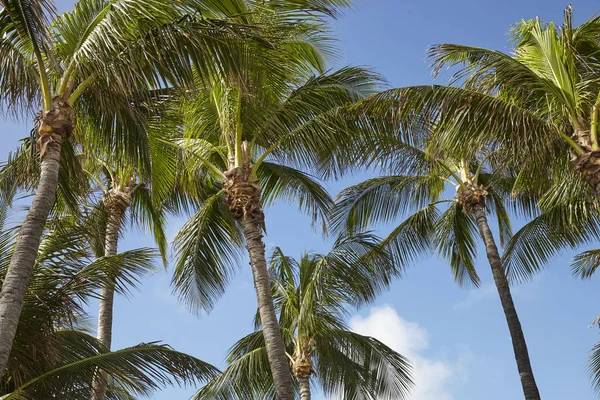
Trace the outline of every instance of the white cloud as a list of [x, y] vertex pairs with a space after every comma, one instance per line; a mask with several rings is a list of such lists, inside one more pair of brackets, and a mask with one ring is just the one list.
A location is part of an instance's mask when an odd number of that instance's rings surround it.
[[465, 383], [467, 378], [467, 368], [471, 358], [471, 354], [468, 348], [464, 346], [458, 346], [459, 356], [455, 361], [449, 361], [444, 358], [434, 358], [425, 354], [426, 350], [429, 348], [430, 338], [428, 331], [414, 322], [407, 321], [397, 314], [396, 310], [389, 305], [372, 309], [367, 317], [356, 316], [351, 319], [350, 324], [351, 329], [361, 334], [375, 337], [396, 351], [408, 358], [413, 366], [413, 378], [416, 384], [408, 400], [454, 400], [452, 393], [452, 386]]

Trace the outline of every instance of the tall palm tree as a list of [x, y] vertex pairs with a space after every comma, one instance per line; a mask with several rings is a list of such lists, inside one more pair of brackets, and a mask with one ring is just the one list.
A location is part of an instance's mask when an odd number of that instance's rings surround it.
[[[95, 158], [91, 163], [98, 163], [101, 171], [99, 178], [93, 177], [101, 190], [102, 194], [100, 199], [104, 233], [103, 237], [102, 256], [108, 257], [117, 255], [118, 242], [128, 220], [133, 224], [149, 227], [155, 239], [164, 262], [166, 259], [166, 237], [164, 231], [165, 216], [162, 207], [156, 204], [149, 185], [140, 182], [135, 168], [126, 165], [122, 162], [116, 162], [115, 167]], [[107, 349], [111, 349], [113, 321], [115, 288], [116, 282], [109, 282], [102, 287], [99, 303], [97, 338]], [[94, 399], [103, 399], [107, 388], [105, 379], [99, 377], [94, 387]]]
[[[414, 143], [397, 142], [395, 148], [389, 143], [383, 151], [388, 158], [382, 162], [391, 168], [389, 175], [374, 178], [345, 189], [341, 192], [332, 217], [334, 226], [338, 230], [360, 231], [368, 228], [376, 222], [392, 222], [403, 216], [407, 217], [382, 242], [382, 246], [392, 252], [402, 265], [408, 265], [424, 255], [430, 255], [432, 249], [437, 249], [438, 253], [449, 261], [453, 275], [458, 283], [480, 285], [475, 266], [477, 232], [482, 239], [495, 284], [507, 322], [523, 391], [527, 400], [539, 400], [540, 396], [534, 377], [523, 331], [513, 300], [498, 248], [488, 221], [488, 211], [494, 211], [497, 217], [501, 245], [511, 236], [511, 229], [506, 203], [515, 201], [510, 195], [515, 180], [498, 167], [500, 163], [492, 152], [486, 157], [474, 156], [470, 159], [455, 159], [427, 148], [425, 143]], [[516, 202], [516, 209], [525, 210], [531, 207], [530, 199], [524, 198]], [[456, 189], [455, 195], [448, 193], [448, 184]]]
[[[364, 234], [351, 237], [340, 237], [327, 254], [305, 253], [299, 261], [283, 254], [281, 248], [275, 248], [270, 259], [271, 288], [279, 318], [279, 325], [289, 360], [288, 374], [293, 375], [300, 400], [311, 399], [312, 385], [317, 385], [327, 394], [346, 399], [399, 399], [406, 398], [412, 385], [409, 363], [406, 359], [376, 339], [352, 332], [344, 322], [352, 305], [365, 300], [371, 300], [386, 284], [385, 280], [393, 264], [389, 255], [377, 250], [377, 238]], [[264, 336], [257, 316], [256, 331], [237, 342], [230, 351], [228, 358], [229, 366], [196, 395], [196, 399], [223, 399], [228, 398], [251, 399], [259, 398], [270, 399], [276, 398], [266, 353]]]
[[[295, 199], [317, 219], [332, 204], [329, 196], [308, 173], [316, 171], [329, 173], [348, 162], [342, 158], [328, 157], [324, 154], [348, 142], [336, 135], [358, 128], [344, 118], [339, 109], [368, 94], [379, 80], [371, 72], [358, 68], [345, 68], [332, 73], [324, 73], [325, 57], [331, 50], [322, 16], [324, 8], [344, 1], [312, 2], [281, 1], [265, 3], [249, 1], [243, 16], [252, 24], [264, 25], [273, 32], [284, 32], [272, 38], [275, 49], [263, 49], [248, 54], [244, 68], [233, 73], [218, 75], [184, 98], [182, 108], [184, 132], [176, 143], [188, 154], [186, 188], [199, 195], [197, 212], [181, 230], [175, 241], [178, 262], [173, 282], [183, 299], [198, 307], [210, 307], [216, 295], [222, 293], [232, 265], [238, 258], [240, 248], [245, 244], [249, 254], [268, 354], [279, 399], [292, 399], [291, 382], [287, 369], [287, 362], [270, 293], [263, 237], [265, 226], [263, 206], [279, 199]], [[279, 26], [289, 27], [280, 31]]]
[[[16, 250], [0, 293], [0, 370], [4, 369], [17, 326], [26, 290], [45, 222], [54, 202], [58, 182], [61, 149], [74, 132], [75, 116], [80, 116], [86, 105], [86, 97], [104, 100], [99, 103], [108, 111], [119, 107], [124, 111], [131, 108], [130, 96], [145, 93], [149, 87], [179, 84], [187, 76], [192, 81], [190, 64], [193, 59], [200, 70], [205, 66], [212, 71], [215, 59], [226, 60], [213, 57], [215, 49], [224, 47], [235, 28], [224, 21], [218, 24], [201, 17], [182, 17], [189, 8], [183, 1], [84, 0], [77, 3], [75, 12], [64, 14], [53, 23], [44, 8], [50, 2], [34, 1], [3, 0], [0, 15], [1, 46], [3, 67], [0, 73], [0, 102], [11, 112], [21, 115], [38, 107], [40, 111], [37, 121], [36, 136], [39, 153], [40, 178], [36, 193], [20, 232]], [[191, 2], [198, 6], [191, 11], [202, 9], [203, 2]], [[163, 57], [169, 53], [174, 57]]]
[[[167, 346], [155, 343], [143, 344], [109, 353], [103, 344], [86, 333], [82, 323], [86, 318], [85, 306], [91, 298], [98, 297], [100, 289], [109, 282], [116, 282], [116, 289], [121, 293], [126, 292], [146, 274], [152, 270], [156, 252], [151, 249], [135, 249], [113, 256], [94, 258], [91, 244], [100, 240], [101, 232], [97, 227], [96, 220], [63, 218], [50, 221], [43, 236], [12, 349], [5, 372], [0, 380], [0, 398], [5, 399], [37, 399], [54, 398], [89, 399], [93, 377], [98, 367], [110, 375], [109, 398], [129, 399], [136, 395], [147, 395], [162, 386], [173, 383], [192, 383], [204, 381], [216, 374], [215, 368], [195, 358], [175, 351]], [[18, 227], [9, 227], [6, 221], [9, 202], [3, 199], [0, 208], [0, 279], [5, 276], [14, 248]]]
[[[291, 383], [270, 290], [263, 237], [266, 228], [263, 206], [279, 200], [298, 200], [301, 208], [309, 212], [315, 221], [322, 219], [332, 202], [326, 191], [311, 176], [308, 172], [333, 170], [335, 163], [347, 163], [345, 159], [323, 157], [323, 153], [350, 142], [348, 133], [355, 128], [340, 114], [338, 109], [365, 95], [377, 81], [373, 74], [363, 69], [348, 67], [335, 72], [308, 77], [290, 75], [284, 88], [273, 88], [266, 77], [264, 82], [247, 81], [238, 86], [222, 81], [199, 91], [195, 98], [184, 104], [184, 138], [175, 141], [187, 154], [187, 185], [193, 193], [201, 189], [198, 211], [180, 231], [175, 240], [177, 263], [173, 283], [183, 299], [197, 307], [210, 307], [216, 296], [223, 292], [232, 267], [239, 258], [239, 250], [245, 244], [249, 254], [266, 344], [279, 399], [291, 399]], [[282, 59], [280, 65], [285, 66], [287, 61]]]

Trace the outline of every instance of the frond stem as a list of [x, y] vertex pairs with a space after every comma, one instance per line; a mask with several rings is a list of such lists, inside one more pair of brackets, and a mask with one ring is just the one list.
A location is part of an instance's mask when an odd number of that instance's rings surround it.
[[93, 81], [96, 77], [97, 75], [98, 74], [94, 73], [89, 76], [82, 82], [78, 85], [78, 86], [69, 97], [68, 101], [69, 105], [73, 106], [78, 97], [82, 94]]
[[63, 95], [67, 87], [68, 83], [75, 72], [75, 64], [74, 60], [72, 60], [61, 78], [57, 88], [56, 93], [58, 95]]
[[243, 158], [244, 160], [242, 149], [242, 134], [241, 111], [241, 90], [238, 89], [237, 103], [235, 127], [235, 167], [241, 167], [243, 163]]
[[578, 155], [581, 155], [585, 153], [585, 151], [572, 139], [567, 135], [562, 132], [560, 132], [560, 136], [567, 142]]
[[491, 157], [494, 152], [490, 152], [483, 158], [478, 166], [475, 174], [473, 180], [475, 184], [477, 184], [480, 173], [485, 162]]
[[106, 193], [108, 190], [108, 189], [101, 181], [101, 180], [96, 177], [95, 177], [93, 173], [86, 169], [82, 169], [89, 177], [91, 179]]
[[443, 162], [441, 161], [436, 160], [435, 162], [437, 163], [449, 173], [457, 182], [459, 186], [464, 188], [464, 183], [460, 176], [457, 175], [455, 171], [454, 171]]
[[592, 119], [590, 132], [590, 136], [592, 144], [593, 150], [596, 150], [600, 148], [598, 141], [598, 134], [597, 130], [598, 126], [598, 116], [600, 101], [600, 92], [596, 102], [592, 108]]
[[34, 46], [35, 55], [38, 65], [41, 86], [44, 103], [44, 111], [49, 111], [51, 107], [52, 99], [51, 91], [49, 82], [44, 63], [43, 58], [37, 47], [38, 46]]

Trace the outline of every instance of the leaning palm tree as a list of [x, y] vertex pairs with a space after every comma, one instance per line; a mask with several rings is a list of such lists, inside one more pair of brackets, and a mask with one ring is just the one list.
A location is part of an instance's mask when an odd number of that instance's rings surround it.
[[[449, 261], [454, 278], [458, 283], [480, 285], [475, 266], [477, 233], [482, 238], [488, 260], [506, 319], [512, 341], [513, 349], [525, 397], [529, 400], [540, 398], [532, 370], [524, 334], [516, 310], [498, 248], [488, 221], [488, 211], [494, 211], [497, 217], [501, 245], [512, 235], [506, 203], [511, 202], [519, 210], [528, 210], [532, 205], [528, 198], [514, 200], [510, 196], [515, 180], [498, 167], [499, 163], [492, 152], [486, 157], [474, 156], [470, 159], [454, 159], [442, 153], [421, 150], [425, 145], [388, 142], [383, 151], [387, 158], [378, 159], [391, 168], [389, 175], [374, 178], [345, 189], [341, 192], [332, 217], [335, 229], [353, 232], [367, 229], [376, 222], [392, 222], [403, 216], [407, 217], [382, 242], [382, 246], [394, 254], [399, 263], [406, 266], [436, 248], [440, 256]], [[449, 184], [455, 188], [455, 194], [448, 193]]]
[[[102, 234], [96, 220], [67, 218], [49, 222], [40, 246], [14, 342], [5, 372], [0, 380], [0, 399], [39, 399], [54, 398], [89, 399], [94, 374], [99, 369], [108, 373], [111, 378], [108, 390], [108, 398], [131, 399], [135, 396], [146, 396], [162, 386], [174, 383], [184, 384], [204, 381], [216, 374], [215, 368], [193, 357], [175, 351], [167, 346], [154, 343], [142, 344], [110, 353], [102, 343], [87, 334], [83, 324], [87, 316], [85, 308], [90, 299], [98, 297], [100, 289], [109, 282], [115, 282], [117, 292], [127, 293], [144, 275], [153, 270], [153, 262], [157, 254], [153, 249], [135, 249], [112, 256], [93, 258], [93, 244], [101, 239]], [[11, 227], [6, 223], [10, 203], [4, 199], [0, 205], [0, 279], [5, 276], [14, 248], [18, 227]]]
[[[271, 286], [276, 308], [279, 313], [279, 325], [289, 360], [288, 374], [293, 375], [300, 400], [309, 400], [314, 386], [320, 387], [325, 394], [346, 399], [399, 399], [406, 398], [412, 385], [409, 363], [406, 359], [375, 338], [363, 336], [350, 330], [344, 321], [350, 310], [349, 306], [365, 300], [371, 300], [383, 287], [393, 264], [389, 255], [378, 250], [376, 238], [366, 234], [348, 237], [340, 237], [327, 254], [305, 253], [299, 261], [283, 254], [281, 248], [275, 248], [270, 259]], [[232, 347], [228, 357], [229, 367], [201, 390], [194, 399], [275, 399], [275, 393], [266, 354], [264, 337], [257, 317], [255, 332], [243, 338]]]
[[[0, 12], [1, 46], [3, 67], [0, 78], [0, 102], [17, 115], [40, 107], [36, 136], [40, 159], [40, 181], [33, 201], [22, 227], [15, 252], [0, 294], [0, 369], [4, 369], [16, 328], [36, 253], [45, 222], [54, 201], [59, 173], [62, 145], [74, 132], [74, 120], [87, 96], [102, 96], [104, 106], [110, 109], [130, 106], [127, 97], [134, 92], [138, 95], [148, 89], [148, 85], [176, 84], [182, 80], [192, 58], [200, 65], [204, 65], [202, 59], [180, 49], [210, 49], [210, 35], [219, 36], [222, 27], [194, 17], [182, 18], [185, 3], [177, 2], [116, 0], [112, 1], [92, 0], [77, 2], [76, 12], [64, 14], [52, 25], [43, 1], [32, 2], [28, 1], [4, 0]], [[168, 60], [165, 54], [179, 55]], [[224, 41], [216, 41], [222, 47]]]
[[[228, 57], [213, 57], [216, 47], [221, 49], [215, 53], [222, 54], [235, 27], [225, 21], [214, 23], [203, 17], [185, 16], [186, 11], [202, 11], [204, 2], [191, 2], [193, 9], [179, 1], [84, 0], [77, 3], [75, 12], [65, 14], [53, 21], [44, 7], [49, 2], [35, 1], [3, 0], [0, 14], [1, 50], [3, 67], [0, 72], [0, 102], [11, 112], [21, 115], [39, 108], [35, 136], [39, 154], [40, 180], [31, 207], [21, 229], [15, 253], [0, 293], [0, 369], [4, 369], [14, 335], [45, 221], [49, 214], [55, 199], [62, 148], [69, 138], [78, 135], [74, 128], [75, 119], [91, 103], [85, 98], [103, 99], [92, 103], [104, 106], [98, 111], [119, 109], [132, 115], [130, 96], [144, 94], [150, 86], [158, 87], [180, 84], [186, 77], [192, 82], [190, 63], [194, 60], [198, 70], [213, 70], [216, 59], [227, 63]], [[245, 25], [244, 35], [251, 30]], [[163, 57], [167, 53], [174, 57]]]

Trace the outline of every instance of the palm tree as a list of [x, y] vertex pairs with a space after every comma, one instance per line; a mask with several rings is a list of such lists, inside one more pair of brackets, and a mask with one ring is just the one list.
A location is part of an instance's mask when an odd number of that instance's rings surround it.
[[[290, 27], [273, 39], [275, 49], [262, 49], [248, 55], [244, 69], [215, 77], [195, 91], [188, 93], [175, 113], [183, 115], [183, 137], [172, 141], [185, 151], [187, 160], [184, 182], [198, 206], [197, 212], [181, 230], [175, 240], [177, 264], [173, 283], [183, 299], [195, 308], [208, 308], [223, 290], [231, 272], [231, 267], [239, 258], [239, 250], [245, 244], [249, 254], [268, 354], [279, 399], [292, 399], [290, 376], [287, 371], [287, 360], [278, 328], [270, 291], [263, 237], [266, 228], [262, 206], [280, 199], [295, 199], [318, 220], [332, 203], [328, 195], [308, 172], [330, 173], [348, 162], [343, 158], [326, 156], [337, 147], [350, 142], [342, 139], [341, 134], [359, 128], [346, 120], [340, 109], [369, 93], [379, 79], [365, 69], [348, 67], [332, 73], [323, 73], [324, 55], [330, 51], [323, 21], [312, 2], [281, 1], [249, 5], [243, 14], [253, 24], [265, 25], [277, 33], [280, 25]], [[318, 1], [315, 5], [342, 3]]]
[[314, 221], [322, 220], [332, 202], [325, 190], [307, 173], [296, 167], [328, 169], [332, 163], [347, 161], [322, 156], [323, 152], [332, 149], [329, 140], [344, 144], [343, 132], [352, 130], [338, 112], [339, 108], [364, 95], [375, 82], [373, 74], [359, 68], [345, 68], [339, 71], [311, 77], [298, 82], [302, 77], [290, 77], [285, 92], [273, 93], [267, 81], [255, 86], [254, 82], [244, 83], [245, 88], [218, 82], [200, 92], [187, 105], [184, 138], [174, 141], [187, 153], [188, 186], [193, 193], [201, 190], [198, 210], [180, 231], [175, 240], [177, 263], [173, 283], [182, 298], [194, 307], [206, 308], [211, 306], [216, 296], [222, 293], [233, 266], [239, 258], [239, 250], [245, 243], [249, 254], [267, 349], [280, 399], [291, 399], [291, 383], [270, 291], [263, 237], [266, 228], [263, 206], [282, 199], [298, 199], [300, 207], [312, 214]]
[[[215, 69], [215, 60], [228, 64], [234, 57], [212, 57], [216, 54], [224, 54], [223, 48], [232, 49], [230, 39], [252, 35], [252, 27], [244, 26], [242, 31], [237, 25], [196, 16], [197, 11], [211, 10], [213, 3], [175, 1], [85, 0], [77, 3], [75, 11], [53, 19], [46, 11], [53, 9], [48, 1], [3, 0], [0, 16], [1, 45], [3, 67], [0, 73], [0, 101], [8, 111], [20, 115], [40, 108], [35, 134], [39, 157], [40, 178], [33, 201], [22, 227], [13, 259], [0, 294], [0, 369], [4, 368], [10, 349], [36, 253], [45, 223], [54, 202], [59, 176], [61, 152], [70, 137], [80, 135], [75, 128], [76, 117], [82, 118], [104, 112], [113, 116], [116, 109], [122, 114], [135, 115], [130, 99], [142, 96], [151, 87], [171, 86], [193, 81], [191, 62], [195, 63], [197, 70], [207, 74]], [[96, 140], [112, 141], [122, 139], [124, 147], [135, 148], [135, 140], [118, 136]], [[90, 104], [97, 108], [94, 113], [89, 113]]]
[[[0, 380], [0, 398], [5, 399], [37, 399], [54, 398], [89, 399], [93, 377], [99, 367], [111, 376], [108, 398], [131, 399], [135, 395], [148, 395], [161, 386], [176, 383], [194, 383], [209, 379], [218, 372], [215, 368], [195, 358], [156, 343], [142, 344], [110, 353], [102, 343], [86, 333], [81, 324], [86, 318], [85, 306], [91, 298], [98, 297], [100, 289], [109, 282], [115, 282], [117, 292], [126, 293], [145, 275], [153, 270], [153, 261], [157, 254], [153, 249], [135, 249], [112, 256], [93, 258], [93, 243], [100, 241], [102, 234], [95, 219], [63, 218], [49, 222], [40, 246], [14, 342], [5, 372]], [[0, 278], [5, 276], [14, 248], [18, 227], [7, 227], [8, 200], [3, 199], [0, 208]]]
[[[97, 159], [91, 160], [92, 166], [100, 167], [100, 175], [104, 175], [103, 179], [99, 179], [93, 176], [102, 192], [100, 200], [104, 223], [102, 225], [104, 230], [102, 250], [102, 256], [108, 257], [117, 255], [118, 240], [128, 219], [130, 223], [149, 227], [156, 241], [164, 262], [166, 262], [166, 237], [164, 231], [164, 225], [165, 221], [163, 209], [156, 204], [149, 185], [141, 183], [136, 177], [136, 169], [126, 165], [122, 162], [115, 162], [116, 166], [112, 168], [108, 163]], [[116, 282], [109, 282], [102, 287], [99, 303], [97, 338], [107, 349], [111, 349], [113, 318], [113, 308]], [[106, 380], [99, 378], [94, 385], [94, 398], [103, 400], [106, 389]]]
[[[279, 325], [289, 360], [288, 374], [293, 374], [300, 399], [307, 400], [311, 399], [311, 384], [318, 384], [326, 395], [334, 395], [346, 399], [406, 399], [412, 384], [409, 365], [406, 359], [376, 339], [351, 332], [344, 321], [350, 310], [349, 306], [371, 299], [387, 284], [386, 279], [393, 266], [390, 256], [378, 250], [376, 237], [366, 234], [354, 236], [338, 238], [327, 254], [305, 253], [299, 261], [285, 255], [280, 248], [274, 248], [270, 260], [271, 289], [279, 317]], [[255, 398], [274, 399], [275, 393], [266, 354], [264, 335], [257, 315], [256, 331], [237, 342], [230, 351], [228, 358], [229, 365], [224, 372], [200, 390], [195, 399]]]
[[[494, 153], [489, 153], [487, 157], [474, 156], [470, 159], [455, 159], [427, 148], [426, 143], [418, 140], [411, 144], [398, 141], [394, 144], [387, 142], [382, 151], [388, 159], [378, 158], [384, 167], [389, 167], [389, 175], [374, 178], [345, 189], [340, 194], [332, 218], [335, 229], [353, 232], [363, 230], [377, 222], [393, 222], [401, 216], [407, 216], [382, 242], [382, 246], [392, 252], [400, 265], [407, 265], [436, 249], [440, 255], [449, 261], [454, 278], [458, 283], [479, 285], [479, 279], [475, 267], [477, 232], [482, 238], [493, 277], [507, 322], [525, 398], [529, 400], [540, 398], [532, 370], [525, 339], [496, 242], [488, 222], [487, 211], [494, 211], [497, 217], [501, 245], [512, 235], [506, 204], [511, 201], [517, 210], [526, 210], [531, 207], [530, 198], [512, 199], [510, 194], [515, 181], [498, 166], [502, 164]], [[449, 196], [447, 184], [451, 184], [456, 190], [455, 196]]]
[[456, 44], [444, 44], [431, 47], [428, 53], [435, 75], [445, 67], [461, 66], [451, 82], [462, 83], [463, 87], [434, 85], [401, 88], [381, 93], [378, 98], [384, 108], [393, 102], [399, 119], [407, 131], [427, 130], [433, 121], [439, 126], [437, 139], [441, 148], [467, 158], [472, 151], [490, 145], [499, 147], [506, 154], [506, 161], [515, 165], [520, 172], [519, 189], [535, 190], [540, 195], [546, 187], [539, 187], [543, 176], [551, 176], [555, 167], [568, 167], [564, 161], [571, 159], [571, 167], [578, 171], [596, 195], [600, 195], [600, 170], [595, 165], [599, 148], [597, 135], [600, 83], [597, 32], [600, 25], [600, 16], [594, 16], [578, 27], [572, 27], [572, 10], [570, 6], [565, 10], [565, 20], [559, 30], [553, 22], [547, 23], [537, 19], [517, 23], [512, 30], [513, 54], [509, 55], [495, 50]]

